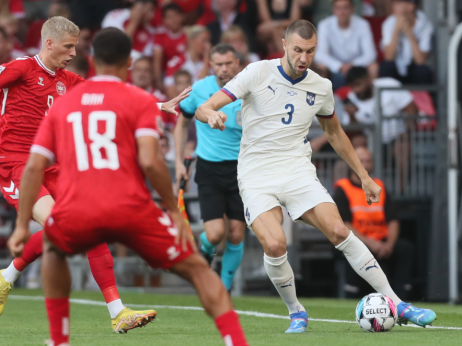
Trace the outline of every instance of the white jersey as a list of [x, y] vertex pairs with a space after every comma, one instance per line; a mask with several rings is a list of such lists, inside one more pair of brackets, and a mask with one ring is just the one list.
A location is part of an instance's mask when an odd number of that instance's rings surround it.
[[307, 169], [315, 173], [315, 168], [311, 163], [311, 148], [309, 142], [306, 138], [311, 124], [315, 116], [329, 118], [334, 115], [334, 99], [332, 85], [330, 81], [309, 70], [299, 79], [294, 80], [285, 73], [281, 65], [280, 59], [262, 61], [250, 64], [221, 90], [233, 99], [242, 99], [242, 106], [241, 111], [243, 132], [238, 163], [238, 178], [256, 182], [264, 176], [280, 174], [306, 172]]

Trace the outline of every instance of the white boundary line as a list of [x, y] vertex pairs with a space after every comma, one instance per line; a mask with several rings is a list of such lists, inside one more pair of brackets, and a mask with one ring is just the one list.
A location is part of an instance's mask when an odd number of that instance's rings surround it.
[[[157, 309], [169, 309], [184, 310], [203, 311], [203, 307], [181, 306], [159, 305], [126, 304], [126, 306], [144, 309], [150, 308]], [[236, 310], [237, 313], [241, 315], [252, 316], [257, 317], [290, 320], [289, 316], [278, 315], [253, 311], [248, 311]], [[82, 305], [102, 306], [106, 306], [106, 302], [84, 299], [70, 299], [70, 302], [75, 304]], [[8, 299], [30, 301], [44, 301], [44, 296], [32, 296], [10, 295]], [[353, 324], [357, 323], [354, 321], [327, 319], [318, 319], [309, 317], [309, 321], [312, 322], [342, 323]], [[427, 329], [461, 330], [462, 330], [462, 327], [429, 326], [426, 326]], [[413, 324], [403, 326], [409, 327], [422, 328]]]

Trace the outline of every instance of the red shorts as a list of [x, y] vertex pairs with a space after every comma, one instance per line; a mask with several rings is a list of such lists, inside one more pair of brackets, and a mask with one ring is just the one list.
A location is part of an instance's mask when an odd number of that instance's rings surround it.
[[175, 245], [175, 237], [177, 230], [169, 216], [151, 202], [147, 204], [135, 207], [119, 208], [110, 212], [104, 211], [96, 215], [94, 210], [79, 213], [71, 211], [78, 209], [68, 205], [70, 212], [55, 214], [54, 211], [45, 224], [44, 231], [47, 237], [53, 244], [66, 253], [71, 254], [83, 253], [102, 243], [108, 243], [117, 242], [123, 244], [137, 252], [151, 267], [167, 269], [184, 260], [194, 252], [188, 245], [187, 251], [183, 251], [180, 246]]
[[[18, 210], [19, 199], [20, 183], [24, 168], [27, 162], [0, 162], [0, 185], [2, 194], [8, 203]], [[56, 196], [57, 182], [57, 178], [59, 174], [59, 168], [57, 165], [53, 165], [45, 171], [43, 184], [41, 187], [37, 200], [46, 195], [51, 195], [54, 199]]]

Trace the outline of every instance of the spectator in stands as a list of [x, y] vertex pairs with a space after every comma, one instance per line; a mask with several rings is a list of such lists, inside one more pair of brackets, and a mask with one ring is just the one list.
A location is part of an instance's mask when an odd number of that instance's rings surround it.
[[184, 18], [182, 10], [180, 6], [174, 3], [166, 5], [162, 10], [164, 30], [157, 30], [154, 41], [154, 69], [155, 83], [157, 88], [164, 91], [165, 87], [163, 84], [162, 73], [166, 70], [167, 64], [173, 57], [184, 54], [187, 49], [187, 40], [183, 25]]
[[165, 160], [168, 161], [171, 161], [169, 160], [168, 160], [167, 155], [169, 153], [170, 149], [169, 139], [167, 136], [163, 136], [160, 140], [160, 146], [161, 152]]
[[244, 67], [251, 63], [255, 62], [260, 60], [259, 56], [255, 53], [249, 52], [249, 47], [247, 38], [242, 28], [236, 25], [232, 25], [225, 31], [223, 33], [221, 37], [221, 43], [227, 43], [232, 45], [235, 49], [238, 54], [240, 59], [240, 63], [244, 65]]
[[7, 33], [4, 28], [0, 27], [0, 65], [7, 63], [13, 60], [11, 53], [13, 48], [13, 42], [12, 40]]
[[429, 67], [425, 64], [432, 47], [433, 26], [422, 11], [417, 9], [417, 0], [393, 0], [393, 15], [389, 16], [382, 26], [382, 45], [384, 52], [385, 61], [380, 65], [380, 77], [392, 77], [408, 84], [429, 84], [433, 82], [433, 74]]
[[[378, 263], [387, 274], [397, 295], [406, 300], [412, 287], [411, 283], [412, 273], [414, 245], [409, 241], [399, 237], [400, 226], [396, 213], [396, 207], [387, 192], [383, 181], [374, 177], [374, 180], [382, 189], [379, 203], [370, 205], [366, 201], [359, 177], [350, 168], [348, 178], [338, 180], [335, 184], [334, 200], [345, 224], [369, 249], [374, 255]], [[369, 289], [365, 293], [361, 290], [365, 282], [347, 264], [346, 269], [346, 284], [344, 288], [349, 298], [360, 297], [367, 293]], [[355, 150], [362, 164], [369, 174], [373, 174], [373, 158], [370, 152], [363, 146]], [[373, 261], [369, 266], [378, 265]]]
[[[32, 56], [39, 53], [41, 49], [42, 44], [41, 37], [41, 29], [46, 20], [46, 18], [50, 18], [56, 16], [61, 16], [71, 20], [71, 13], [67, 4], [60, 2], [53, 1], [49, 6], [46, 17], [39, 17], [40, 19], [32, 21], [29, 26], [26, 39], [24, 45], [28, 55]], [[79, 47], [81, 41], [79, 38]]]
[[70, 62], [66, 68], [66, 70], [73, 72], [78, 75], [85, 79], [89, 78], [88, 77], [89, 69], [90, 67], [88, 61], [85, 56], [77, 55], [70, 61]]
[[280, 1], [256, 0], [258, 8], [260, 23], [257, 29], [258, 37], [261, 43], [264, 43], [267, 49], [267, 55], [282, 52], [282, 40], [286, 29], [290, 23], [301, 18], [301, 4], [305, 2], [302, 0], [284, 0]]
[[243, 13], [239, 11], [239, 6], [242, 1], [238, 0], [216, 0], [215, 3], [216, 20], [208, 24], [208, 27], [211, 33], [211, 42], [213, 46], [219, 43], [222, 33], [227, 30], [233, 25], [236, 25], [242, 28], [251, 44], [253, 47], [253, 39], [255, 35], [255, 27], [251, 24], [255, 23], [255, 18], [251, 7], [252, 1], [247, 1], [247, 11]]
[[209, 74], [210, 62], [210, 52], [211, 48], [210, 39], [210, 33], [207, 28], [207, 27], [196, 25], [189, 28], [186, 32], [187, 37], [188, 49], [185, 54], [173, 57], [167, 64], [167, 69], [165, 74], [164, 83], [166, 90], [167, 98], [173, 98], [176, 94], [174, 84], [174, 76], [177, 71], [181, 70], [185, 70], [189, 72], [194, 82], [205, 77]]
[[177, 94], [188, 87], [192, 86], [193, 83], [191, 74], [188, 71], [184, 70], [180, 70], [175, 73], [174, 78], [175, 91]]
[[151, 57], [153, 53], [154, 28], [150, 24], [153, 15], [154, 17], [156, 0], [135, 0], [131, 9], [117, 9], [110, 12], [103, 19], [101, 26], [102, 28], [111, 27], [115, 27], [126, 32], [132, 39], [133, 48], [132, 49], [132, 58], [136, 59], [142, 56], [146, 56]]
[[346, 82], [345, 78], [349, 70], [354, 66], [362, 66], [368, 68], [371, 76], [375, 79], [378, 75], [378, 65], [376, 61], [377, 55], [372, 33], [369, 23], [364, 19], [354, 14], [354, 7], [353, 0], [333, 0], [333, 15], [321, 21], [318, 26], [318, 43], [315, 61], [319, 69], [323, 69], [325, 74], [329, 72], [333, 85], [334, 90], [344, 86]]
[[363, 0], [363, 16], [372, 17], [387, 17], [392, 14], [392, 1], [394, 0]]
[[[399, 87], [402, 85], [399, 81], [392, 78], [380, 78], [373, 80], [369, 74], [367, 69], [363, 67], [354, 67], [347, 73], [347, 83], [352, 89], [348, 96], [347, 103], [345, 107], [346, 112], [350, 115], [351, 121], [367, 124], [374, 124], [377, 114], [375, 110], [376, 96], [374, 92], [374, 87]], [[394, 119], [386, 120], [386, 118], [403, 114], [418, 115], [418, 110], [411, 93], [406, 90], [389, 91], [391, 90], [381, 92], [381, 109], [384, 120], [382, 124], [382, 142], [386, 144], [392, 143], [402, 134], [406, 132], [406, 124], [404, 120], [398, 119]]]
[[117, 4], [122, 1], [106, 0], [81, 0], [75, 1], [68, 1], [72, 13], [73, 21], [80, 27], [86, 27], [92, 30], [96, 30], [100, 28], [102, 22], [106, 14], [115, 9]]
[[19, 41], [18, 37], [19, 23], [17, 18], [10, 14], [4, 14], [0, 16], [0, 25], [5, 31], [13, 42], [13, 48], [11, 52], [11, 55], [13, 59], [19, 58], [27, 55], [24, 50], [23, 44]]

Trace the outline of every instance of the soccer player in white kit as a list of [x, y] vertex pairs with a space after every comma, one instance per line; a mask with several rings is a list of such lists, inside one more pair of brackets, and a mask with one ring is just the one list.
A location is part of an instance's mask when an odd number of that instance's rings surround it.
[[196, 118], [216, 129], [223, 130], [226, 126], [227, 115], [217, 111], [238, 98], [242, 100], [242, 115], [243, 133], [238, 163], [238, 181], [247, 223], [254, 231], [264, 249], [264, 265], [267, 273], [288, 308], [292, 323], [286, 333], [298, 333], [306, 331], [308, 319], [305, 309], [297, 299], [293, 271], [287, 260], [286, 239], [281, 224], [283, 219], [281, 206], [285, 206], [293, 220], [307, 223], [319, 229], [337, 249], [343, 252], [353, 269], [377, 291], [391, 298], [397, 307], [401, 323], [412, 322], [421, 326], [429, 325], [437, 316], [432, 310], [418, 308], [399, 299], [390, 286], [384, 273], [367, 247], [344, 225], [334, 201], [318, 180], [315, 167], [311, 162], [311, 150], [307, 135], [314, 116], [317, 116], [328, 140], [336, 151], [360, 177], [368, 204], [379, 202], [381, 189], [370, 177], [360, 162], [348, 138], [342, 129], [334, 112], [334, 100], [331, 82], [308, 69], [314, 57], [317, 43], [316, 28], [308, 21], [298, 20], [288, 26], [283, 43], [285, 54], [282, 59], [268, 60], [252, 63], [205, 103], [196, 110]]

